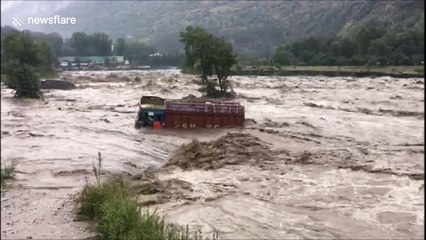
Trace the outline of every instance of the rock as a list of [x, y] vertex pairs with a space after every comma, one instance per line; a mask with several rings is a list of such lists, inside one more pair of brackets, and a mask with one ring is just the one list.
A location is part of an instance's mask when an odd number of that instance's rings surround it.
[[77, 88], [75, 86], [75, 85], [67, 81], [59, 80], [42, 80], [41, 83], [40, 88], [43, 89], [52, 89], [69, 90]]

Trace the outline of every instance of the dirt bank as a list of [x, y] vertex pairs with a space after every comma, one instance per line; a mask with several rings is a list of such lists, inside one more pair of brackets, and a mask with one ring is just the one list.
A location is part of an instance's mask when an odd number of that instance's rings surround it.
[[[140, 129], [132, 128], [140, 95], [155, 95], [168, 98], [181, 98], [189, 95], [200, 96], [193, 82], [197, 77], [172, 71], [128, 71], [64, 72], [60, 78], [71, 81], [77, 88], [72, 90], [49, 90], [44, 93], [45, 102], [23, 99], [12, 99], [12, 90], [2, 88], [1, 114], [2, 120], [2, 163], [16, 162], [17, 173], [11, 189], [2, 194], [2, 238], [17, 239], [28, 238], [62, 238], [65, 234], [73, 238], [85, 238], [91, 236], [83, 223], [72, 221], [70, 197], [80, 190], [87, 178], [92, 181], [91, 168], [98, 152], [102, 153], [105, 176], [120, 174], [133, 178], [134, 188], [141, 193], [141, 205], [167, 213], [167, 220], [209, 233], [217, 229], [224, 238], [423, 238], [424, 202], [422, 182], [424, 167], [424, 79], [404, 79], [388, 77], [368, 78], [344, 77], [251, 77], [237, 76], [231, 78], [239, 102], [246, 107], [246, 118], [250, 119], [244, 129], [198, 129], [192, 131]], [[140, 174], [150, 168], [150, 178]]]

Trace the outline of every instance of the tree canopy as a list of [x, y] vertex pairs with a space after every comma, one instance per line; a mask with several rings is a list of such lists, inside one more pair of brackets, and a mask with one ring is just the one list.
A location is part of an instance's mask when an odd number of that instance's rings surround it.
[[374, 64], [387, 65], [419, 65], [424, 59], [424, 30], [419, 22], [411, 28], [399, 33], [379, 27], [373, 26], [359, 26], [357, 30], [347, 36], [341, 36], [329, 39], [313, 37], [294, 41], [285, 45], [279, 46], [275, 51], [272, 57], [272, 61], [278, 65], [370, 65]]
[[[228, 79], [232, 67], [236, 62], [235, 56], [233, 53], [233, 49], [232, 44], [228, 42], [223, 38], [219, 38], [209, 33], [204, 28], [198, 27], [188, 26], [184, 32], [180, 32], [180, 40], [184, 45], [186, 59], [185, 63], [189, 68], [199, 70], [201, 73], [201, 81], [202, 87], [200, 90], [206, 95], [211, 97], [222, 96], [226, 94], [230, 86]], [[215, 78], [211, 78], [214, 74]]]
[[20, 31], [6, 34], [2, 39], [2, 61], [2, 70], [7, 76], [5, 82], [6, 86], [16, 90], [15, 96], [20, 97], [32, 97], [37, 98], [39, 95], [39, 88], [40, 84], [39, 79], [40, 75], [45, 76], [54, 72], [54, 60], [52, 50], [47, 42], [40, 42], [35, 40], [30, 36]]

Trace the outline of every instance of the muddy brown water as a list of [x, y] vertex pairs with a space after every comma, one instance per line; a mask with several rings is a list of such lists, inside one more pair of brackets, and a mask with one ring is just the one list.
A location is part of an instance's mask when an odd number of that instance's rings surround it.
[[[93, 182], [92, 164], [97, 162], [98, 151], [102, 154], [105, 175], [117, 174], [136, 175], [149, 167], [160, 168], [178, 147], [196, 137], [201, 141], [215, 140], [229, 132], [247, 133], [257, 137], [276, 152], [286, 152], [288, 157], [296, 159], [304, 154], [310, 155], [307, 163], [282, 161], [277, 154], [277, 161], [265, 167], [244, 164], [228, 166], [212, 170], [193, 169], [189, 171], [177, 169], [158, 175], [161, 180], [179, 179], [192, 184], [192, 191], [179, 193], [185, 197], [164, 203], [148, 206], [167, 214], [168, 221], [183, 225], [189, 224], [192, 230], [202, 230], [206, 236], [217, 230], [223, 238], [243, 239], [258, 238], [424, 238], [423, 224], [424, 220], [423, 174], [424, 170], [424, 79], [328, 77], [231, 77], [239, 100], [246, 108], [247, 125], [241, 129], [200, 129], [192, 131], [139, 129], [133, 127], [140, 95], [156, 95], [168, 98], [179, 98], [192, 94], [197, 96], [196, 76], [184, 75], [175, 70], [164, 71], [90, 72], [64, 72], [61, 77], [71, 81], [78, 87], [73, 90], [49, 90], [44, 93], [44, 101], [12, 98], [12, 90], [2, 87], [1, 110], [1, 163], [16, 163], [16, 179], [10, 182], [7, 191], [2, 193], [1, 236], [6, 239], [20, 239], [29, 237], [41, 239], [86, 238], [92, 236], [85, 223], [72, 221], [72, 196], [80, 190], [87, 180]], [[142, 81], [133, 81], [138, 76]]]

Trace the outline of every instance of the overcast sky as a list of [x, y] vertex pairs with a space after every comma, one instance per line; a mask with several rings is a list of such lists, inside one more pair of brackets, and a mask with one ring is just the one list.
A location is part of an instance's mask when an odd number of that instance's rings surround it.
[[[70, 1], [5, 1], [1, 0], [1, 25], [3, 26], [8, 25], [12, 26], [12, 21], [14, 16], [18, 15], [24, 17], [33, 17], [54, 16], [58, 11], [66, 6], [72, 2]], [[23, 30], [22, 27], [17, 26], [13, 26], [20, 30]], [[27, 26], [25, 27], [31, 29], [37, 26]]]
[[3, 12], [3, 11], [8, 9], [12, 6], [17, 4], [18, 3], [23, 1], [1, 1], [1, 12]]
[[1, 0], [1, 12], [2, 14], [6, 13], [13, 14], [20, 14], [20, 12], [28, 13], [32, 13], [35, 14], [39, 12], [54, 11], [56, 11], [62, 8], [70, 3], [72, 1], [5, 1]]

